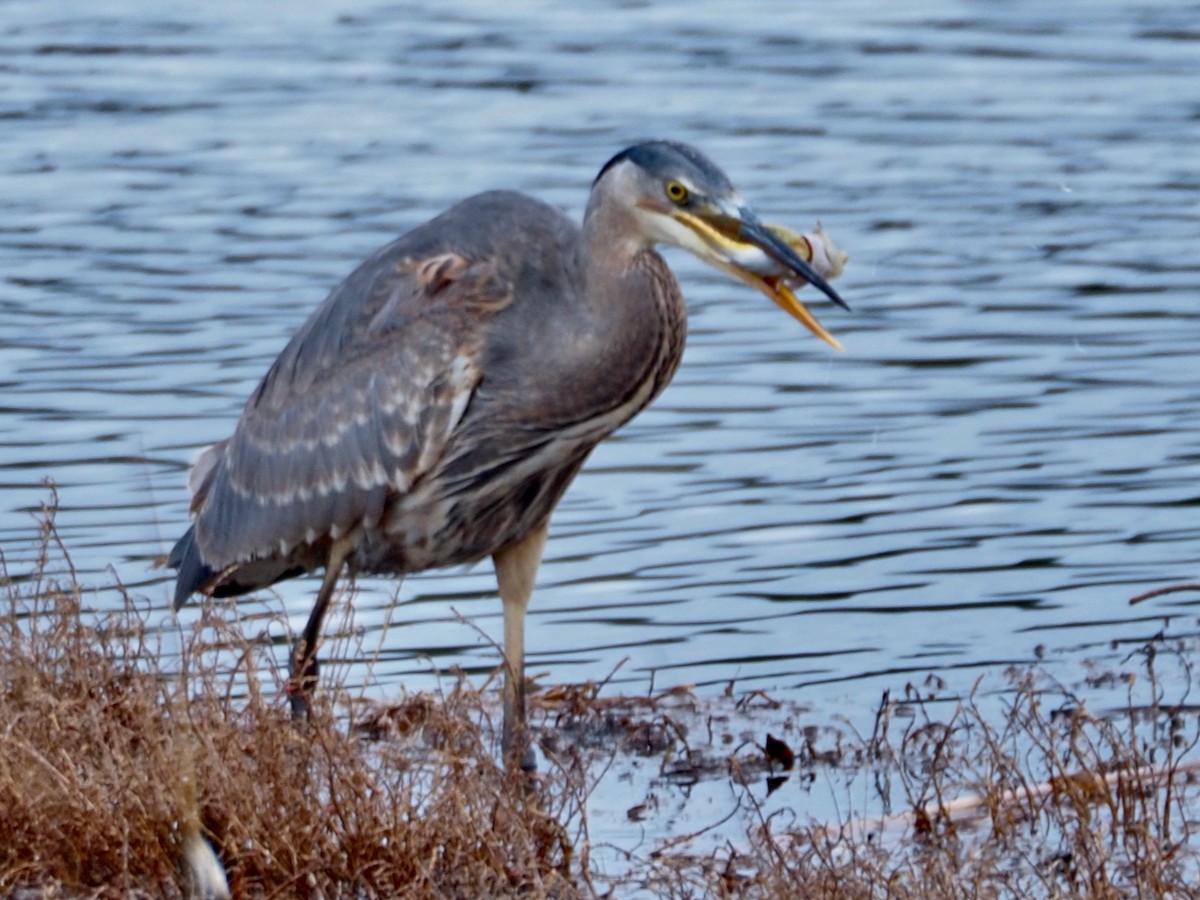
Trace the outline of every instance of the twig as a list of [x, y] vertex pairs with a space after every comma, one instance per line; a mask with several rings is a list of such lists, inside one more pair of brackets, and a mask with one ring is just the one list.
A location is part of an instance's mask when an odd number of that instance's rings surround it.
[[1200, 583], [1180, 583], [1182, 584], [1170, 585], [1150, 590], [1135, 596], [1129, 600], [1129, 605], [1135, 605], [1147, 600], [1163, 595], [1171, 593], [1187, 591], [1200, 591]]
[[692, 841], [708, 832], [718, 828], [732, 819], [741, 810], [742, 804], [741, 795], [736, 797], [734, 807], [729, 813], [718, 820], [689, 833], [669, 838], [663, 841], [650, 855], [651, 859], [661, 858], [667, 851]]
[[1068, 784], [1083, 783], [1090, 778], [1092, 787], [1115, 787], [1125, 780], [1146, 781], [1170, 780], [1180, 775], [1200, 773], [1200, 759], [1167, 767], [1142, 766], [1131, 769], [1122, 769], [1099, 775], [1079, 771], [1025, 788], [1006, 790], [993, 802], [990, 798], [979, 795], [969, 795], [944, 803], [931, 803], [917, 809], [878, 818], [863, 818], [838, 827], [824, 826], [819, 832], [856, 831], [881, 832], [894, 827], [910, 825], [923, 816], [932, 820], [942, 818], [957, 821], [967, 818], [973, 813], [984, 810], [994, 811], [1050, 796]]

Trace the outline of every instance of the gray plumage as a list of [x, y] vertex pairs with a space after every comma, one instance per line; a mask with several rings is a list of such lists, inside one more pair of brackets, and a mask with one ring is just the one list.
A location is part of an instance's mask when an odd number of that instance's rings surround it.
[[[328, 296], [289, 342], [248, 401], [232, 436], [205, 451], [192, 474], [194, 524], [173, 549], [169, 563], [177, 568], [176, 608], [196, 592], [219, 596], [239, 594], [325, 566], [329, 591], [343, 562], [351, 572], [403, 574], [480, 560], [544, 534], [549, 515], [595, 445], [648, 404], [667, 384], [680, 361], [686, 329], [683, 297], [654, 243], [677, 243], [765, 289], [742, 266], [747, 252], [812, 283], [841, 303], [825, 281], [751, 216], [725, 176], [696, 150], [679, 144], [652, 142], [619, 153], [599, 172], [581, 228], [557, 210], [517, 192], [492, 192], [475, 195], [374, 253]], [[296, 660], [312, 656], [324, 607], [320, 601]], [[523, 717], [523, 705], [509, 689], [505, 713]], [[509, 648], [510, 682], [520, 674]], [[541, 541], [527, 555], [540, 559]]]

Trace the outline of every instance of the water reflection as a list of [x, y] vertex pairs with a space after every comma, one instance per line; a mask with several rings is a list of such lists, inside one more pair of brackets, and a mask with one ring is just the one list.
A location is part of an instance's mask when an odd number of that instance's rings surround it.
[[[114, 575], [165, 613], [169, 589], [148, 563], [186, 526], [183, 474], [197, 448], [228, 433], [244, 399], [305, 313], [369, 250], [469, 192], [498, 185], [525, 189], [579, 214], [596, 165], [633, 138], [665, 134], [703, 146], [770, 218], [807, 228], [816, 216], [853, 255], [843, 291], [857, 311], [835, 323], [848, 352], [835, 356], [760, 300], [686, 259], [672, 259], [693, 303], [690, 346], [677, 382], [655, 407], [598, 451], [560, 509], [530, 624], [530, 669], [563, 680], [604, 677], [627, 656], [614, 681], [630, 690], [665, 681], [770, 688], [828, 706], [853, 705], [915, 672], [964, 670], [961, 684], [998, 663], [1032, 658], [1037, 643], [1105, 655], [1109, 641], [1144, 634], [1162, 613], [1193, 620], [1188, 596], [1163, 597], [1152, 612], [1124, 605], [1142, 587], [1193, 577], [1200, 390], [1195, 383], [1197, 183], [1196, 36], [1185, 10], [1170, 4], [1089, 4], [1087, 16], [1065, 16], [1038, 4], [923, 4], [913, 9], [842, 3], [835, 18], [789, 4], [732, 19], [719, 3], [612, 6], [593, 16], [529, 3], [500, 14], [485, 4], [347, 10], [328, 4], [274, 10], [269, 25], [252, 7], [220, 2], [189, 10], [75, 9], [69, 17], [39, 3], [8, 3], [0, 41], [7, 88], [0, 96], [6, 215], [0, 225], [0, 542], [11, 571], [28, 564], [44, 476], [59, 484], [62, 536], [99, 606], [116, 601]], [[499, 634], [490, 567], [410, 578], [375, 673], [383, 689], [428, 683], [432, 663], [490, 671], [496, 655], [455, 613]], [[363, 583], [355, 622], [372, 634], [385, 620], [395, 585]], [[313, 584], [293, 583], [280, 591], [299, 617], [306, 613]]]

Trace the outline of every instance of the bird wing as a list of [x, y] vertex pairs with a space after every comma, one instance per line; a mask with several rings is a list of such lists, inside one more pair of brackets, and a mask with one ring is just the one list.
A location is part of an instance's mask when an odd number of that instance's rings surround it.
[[389, 496], [408, 492], [438, 460], [481, 379], [481, 357], [488, 321], [512, 301], [512, 289], [486, 261], [477, 262], [456, 251], [411, 255], [399, 241], [371, 257], [330, 295], [283, 351], [248, 402], [234, 434], [202, 455], [193, 480], [194, 543], [209, 575], [251, 560], [286, 557], [294, 551], [380, 522]]

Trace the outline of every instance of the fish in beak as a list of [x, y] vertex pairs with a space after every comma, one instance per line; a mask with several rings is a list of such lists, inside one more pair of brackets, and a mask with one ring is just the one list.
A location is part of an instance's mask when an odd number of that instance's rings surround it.
[[834, 349], [843, 350], [842, 346], [793, 293], [806, 283], [811, 284], [844, 309], [851, 309], [826, 279], [839, 276], [848, 258], [847, 254], [835, 247], [820, 228], [811, 236], [800, 235], [782, 226], [763, 224], [750, 210], [741, 207], [708, 214], [677, 211], [673, 215], [700, 237], [705, 246], [704, 259], [759, 290]]

